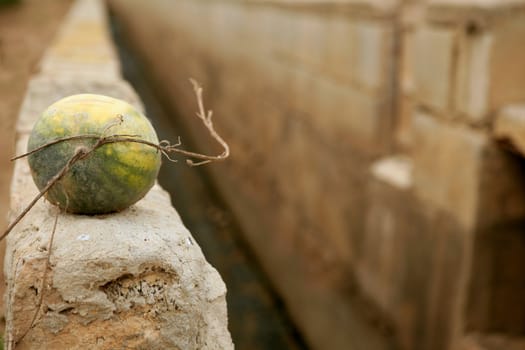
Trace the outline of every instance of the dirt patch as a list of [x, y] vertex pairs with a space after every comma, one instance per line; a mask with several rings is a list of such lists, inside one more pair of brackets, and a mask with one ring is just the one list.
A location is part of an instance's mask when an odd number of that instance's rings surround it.
[[5, 218], [8, 208], [8, 201], [9, 187], [12, 169], [12, 165], [9, 159], [13, 154], [15, 137], [14, 128], [20, 105], [23, 99], [26, 87], [30, 76], [37, 71], [39, 61], [45, 49], [49, 44], [72, 0], [25, 0], [12, 5], [0, 5], [0, 126], [0, 187], [0, 227], [4, 229], [6, 222]]
[[[15, 131], [15, 125], [19, 109], [22, 102], [29, 79], [38, 69], [38, 63], [45, 49], [51, 41], [71, 3], [71, 0], [21, 0], [15, 4], [9, 5], [0, 5], [0, 162], [0, 231], [4, 230], [7, 223], [6, 218], [9, 207], [9, 192], [12, 170], [12, 165], [9, 159], [14, 154]], [[4, 242], [0, 246], [0, 267], [3, 271]], [[0, 295], [3, 295], [4, 287], [4, 275], [0, 272]], [[4, 314], [3, 298], [0, 298], [0, 316]]]

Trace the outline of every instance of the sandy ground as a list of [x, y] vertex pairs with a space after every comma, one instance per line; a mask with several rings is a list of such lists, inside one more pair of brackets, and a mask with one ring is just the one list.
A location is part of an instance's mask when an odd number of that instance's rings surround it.
[[[12, 165], [9, 160], [14, 152], [15, 134], [14, 130], [19, 108], [22, 102], [27, 84], [30, 78], [38, 69], [38, 63], [45, 49], [52, 39], [64, 15], [69, 7], [71, 0], [21, 0], [17, 5], [0, 5], [0, 231], [4, 230], [6, 226], [6, 218], [9, 207], [9, 188], [11, 179]], [[2, 296], [4, 289], [3, 266], [4, 245], [2, 241], [0, 245], [0, 267], [2, 271], [0, 275], [0, 296]], [[3, 297], [0, 297], [0, 313], [3, 316]]]
[[53, 37], [63, 16], [68, 8], [71, 0], [23, 0], [18, 5], [0, 6], [0, 158], [0, 227], [5, 227], [5, 218], [8, 208], [8, 191], [12, 168], [9, 159], [13, 154], [15, 137], [14, 128], [19, 108], [24, 96], [27, 83], [31, 75], [37, 71], [39, 61], [46, 47]]

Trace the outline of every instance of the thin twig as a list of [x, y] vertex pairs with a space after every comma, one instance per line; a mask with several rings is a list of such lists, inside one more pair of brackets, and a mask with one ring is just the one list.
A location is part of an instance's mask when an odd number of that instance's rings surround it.
[[213, 157], [209, 157], [203, 162], [195, 163], [190, 160], [187, 160], [187, 163], [194, 166], [205, 164], [215, 160], [221, 160], [225, 159], [229, 156], [230, 152], [229, 146], [223, 139], [215, 130], [213, 125], [212, 118], [213, 113], [212, 110], [205, 111], [203, 100], [203, 89], [197, 81], [191, 78], [190, 81], [193, 86], [194, 91], [196, 95], [199, 110], [196, 114], [203, 122], [207, 128], [211, 135], [223, 148], [223, 153], [217, 156]]
[[38, 302], [37, 303], [37, 307], [29, 326], [25, 331], [19, 338], [19, 339], [15, 341], [15, 344], [20, 342], [29, 332], [35, 324], [42, 307], [44, 295], [45, 285], [50, 264], [51, 253], [58, 221], [60, 211], [57, 207], [57, 211], [55, 217], [51, 234], [48, 244], [47, 251], [48, 252], [44, 267], [44, 270], [39, 290], [40, 293]]
[[[91, 134], [84, 134], [80, 135], [77, 135], [58, 138], [50, 141], [45, 144], [38, 147], [30, 151], [16, 156], [9, 160], [14, 161], [28, 156], [38, 152], [48, 147], [62, 142], [76, 140], [83, 140], [88, 139], [97, 140], [101, 139], [101, 135]], [[140, 135], [123, 134], [117, 134], [110, 137], [123, 137], [136, 138]], [[139, 140], [141, 139], [136, 139]]]
[[46, 185], [39, 193], [30, 203], [15, 219], [7, 228], [4, 233], [0, 237], [0, 241], [4, 239], [18, 223], [31, 209], [38, 201], [41, 197], [45, 195], [53, 185], [59, 181], [62, 177], [66, 175], [72, 165], [85, 156], [87, 151], [83, 148], [79, 148], [73, 156], [69, 160], [63, 168], [51, 179], [50, 179]]
[[91, 134], [82, 134], [84, 135], [79, 135], [57, 138], [48, 142], [45, 144], [30, 151], [16, 156], [10, 159], [13, 161], [26, 157], [30, 155], [38, 152], [50, 146], [66, 141], [84, 139], [99, 139], [100, 137], [99, 135]]

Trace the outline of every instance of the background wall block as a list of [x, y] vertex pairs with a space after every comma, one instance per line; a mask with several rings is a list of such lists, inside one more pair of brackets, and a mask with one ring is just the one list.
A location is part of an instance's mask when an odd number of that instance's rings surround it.
[[455, 52], [457, 44], [457, 35], [453, 30], [436, 27], [425, 27], [419, 29], [414, 32], [413, 55], [411, 61], [413, 65], [414, 83], [414, 92], [416, 100], [423, 105], [436, 109], [442, 112], [446, 112], [452, 109], [451, 101], [455, 64]]
[[494, 136], [499, 139], [509, 143], [517, 151], [524, 155], [525, 153], [525, 105], [521, 104], [517, 105], [510, 105], [502, 109], [497, 115], [494, 126]]
[[419, 113], [415, 118], [416, 149], [414, 153], [414, 189], [419, 196], [434, 203], [439, 207], [457, 217], [458, 221], [467, 229], [489, 225], [514, 218], [521, 218], [525, 211], [522, 194], [525, 189], [522, 181], [523, 169], [513, 156], [500, 149], [486, 134], [457, 125], [439, 121], [427, 114]]

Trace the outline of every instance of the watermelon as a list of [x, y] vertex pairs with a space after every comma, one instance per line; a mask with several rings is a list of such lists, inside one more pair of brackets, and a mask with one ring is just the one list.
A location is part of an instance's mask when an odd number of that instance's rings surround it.
[[[78, 135], [90, 135], [94, 137], [67, 140], [42, 148], [28, 156], [28, 160], [34, 182], [40, 191], [59, 173], [79, 149], [91, 150], [101, 137], [110, 137], [114, 135], [123, 135], [148, 142], [158, 144], [158, 139], [154, 129], [148, 119], [131, 105], [123, 101], [102, 95], [88, 94], [80, 94], [67, 97], [56, 102], [47, 108], [33, 127], [28, 143], [28, 152], [34, 150], [53, 141]], [[126, 141], [103, 144], [85, 157], [75, 162], [61, 179], [52, 186], [45, 195], [50, 202], [71, 213], [82, 214], [103, 214], [120, 211], [132, 205], [144, 196], [155, 183], [161, 163], [161, 152], [147, 144]]]

